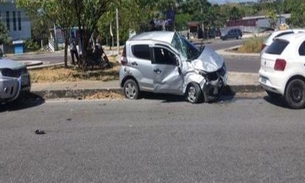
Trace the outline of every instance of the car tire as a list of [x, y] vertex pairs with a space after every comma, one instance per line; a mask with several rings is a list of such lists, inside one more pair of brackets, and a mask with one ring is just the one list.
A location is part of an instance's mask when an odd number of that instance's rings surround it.
[[289, 108], [295, 109], [299, 109], [304, 108], [305, 104], [305, 84], [303, 80], [299, 79], [292, 79], [288, 84], [285, 91], [285, 100]]
[[271, 91], [266, 90], [266, 92], [271, 99], [278, 99], [282, 97], [282, 95]]
[[188, 87], [186, 91], [186, 98], [188, 102], [189, 100], [189, 102], [194, 104], [197, 103], [201, 102], [203, 97], [202, 92], [198, 84], [196, 83], [191, 83]]
[[139, 87], [136, 81], [132, 79], [128, 79], [124, 84], [123, 88], [125, 97], [129, 99], [130, 99], [134, 100], [139, 98], [140, 94], [140, 92]]

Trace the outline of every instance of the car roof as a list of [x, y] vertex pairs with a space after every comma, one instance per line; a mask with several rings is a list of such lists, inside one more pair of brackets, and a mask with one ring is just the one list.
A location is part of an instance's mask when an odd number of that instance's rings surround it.
[[282, 33], [288, 32], [292, 32], [297, 33], [300, 31], [305, 32], [305, 29], [288, 29], [284, 30], [279, 30], [272, 32], [271, 36], [272, 34], [272, 37], [274, 37]]
[[304, 39], [305, 39], [305, 33], [298, 33], [294, 34], [291, 34], [285, 35], [275, 38], [276, 39], [285, 40], [290, 42], [295, 41], [300, 41]]
[[149, 32], [146, 32], [136, 35], [129, 39], [130, 41], [145, 40], [154, 40], [161, 41], [169, 43], [171, 43], [172, 40], [175, 33], [176, 32], [168, 31], [153, 31]]
[[[288, 29], [284, 30], [278, 30], [271, 33], [265, 41], [264, 41], [266, 45], [270, 45], [273, 41], [273, 39], [278, 37], [278, 35], [286, 32], [294, 32], [294, 34], [298, 33], [300, 31], [305, 32], [305, 29]], [[285, 36], [286, 35], [283, 35], [279, 37]]]

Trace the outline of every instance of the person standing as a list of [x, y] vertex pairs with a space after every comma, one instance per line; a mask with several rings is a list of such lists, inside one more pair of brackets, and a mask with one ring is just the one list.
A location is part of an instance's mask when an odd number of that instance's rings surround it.
[[76, 58], [78, 64], [79, 62], [79, 58], [77, 49], [76, 44], [76, 39], [74, 34], [72, 31], [71, 36], [69, 41], [70, 43], [70, 52], [72, 60], [72, 64], [75, 65], [76, 63], [75, 64], [75, 60], [74, 55]]

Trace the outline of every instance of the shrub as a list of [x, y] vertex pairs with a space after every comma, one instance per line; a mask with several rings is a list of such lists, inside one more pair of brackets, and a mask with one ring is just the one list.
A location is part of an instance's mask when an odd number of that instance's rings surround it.
[[27, 40], [25, 44], [25, 48], [30, 51], [36, 51], [40, 49], [40, 47], [38, 43], [33, 41], [34, 40], [29, 39], [31, 40]]
[[241, 53], [260, 53], [261, 49], [261, 46], [264, 41], [265, 37], [255, 37], [251, 38], [245, 41], [241, 47], [239, 47], [237, 51]]

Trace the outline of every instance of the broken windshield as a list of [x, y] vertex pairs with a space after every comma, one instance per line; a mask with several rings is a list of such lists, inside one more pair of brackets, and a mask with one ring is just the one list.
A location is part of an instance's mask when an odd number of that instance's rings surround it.
[[191, 61], [199, 57], [200, 55], [200, 49], [198, 48], [183, 37], [184, 36], [178, 35], [177, 32], [174, 36], [171, 44], [179, 51], [181, 55], [187, 59], [187, 61]]

